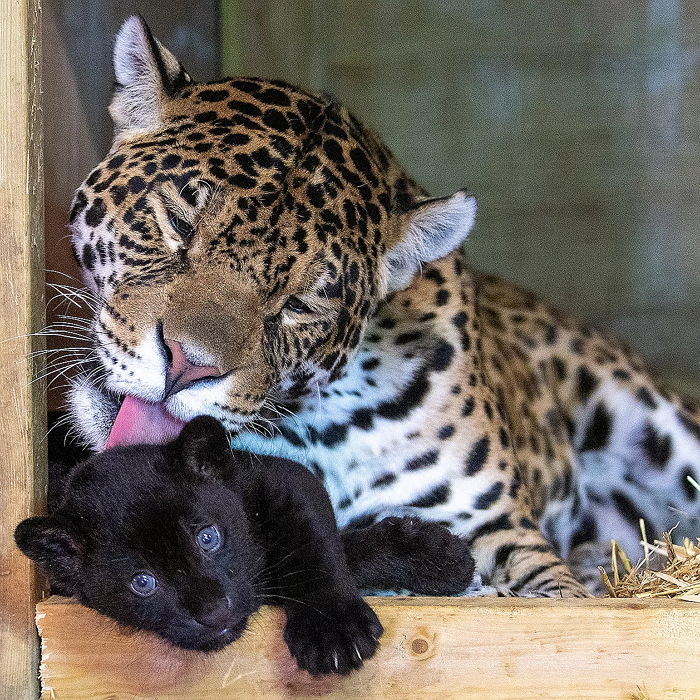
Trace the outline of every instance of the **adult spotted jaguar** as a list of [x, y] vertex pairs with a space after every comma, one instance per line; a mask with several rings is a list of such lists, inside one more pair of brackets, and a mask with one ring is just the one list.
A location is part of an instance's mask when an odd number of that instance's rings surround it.
[[379, 139], [337, 101], [275, 81], [247, 78], [197, 85], [140, 18], [132, 17], [120, 29], [115, 48], [116, 89], [110, 109], [116, 127], [113, 147], [76, 193], [70, 217], [74, 249], [95, 298], [94, 349], [69, 397], [74, 423], [85, 441], [95, 448], [138, 441], [165, 442], [196, 414], [210, 414], [226, 424], [238, 448], [291, 458], [307, 465], [324, 481], [341, 525], [360, 527], [388, 515], [411, 515], [443, 523], [470, 540], [481, 576], [499, 590], [548, 596], [586, 596], [584, 574], [612, 536], [633, 550], [640, 516], [650, 531], [670, 527], [680, 518], [688, 532], [697, 531], [700, 498], [686, 477], [700, 478], [700, 409], [655, 383], [643, 361], [622, 345], [576, 323], [510, 284], [469, 269], [461, 248], [475, 219], [475, 200], [464, 192], [434, 200], [409, 177]]

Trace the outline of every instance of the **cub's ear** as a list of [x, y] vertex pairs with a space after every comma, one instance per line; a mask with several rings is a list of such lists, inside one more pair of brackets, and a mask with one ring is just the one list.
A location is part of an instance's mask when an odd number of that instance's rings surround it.
[[474, 223], [476, 214], [476, 199], [462, 190], [449, 197], [424, 200], [413, 205], [396, 216], [393, 240], [389, 240], [384, 260], [384, 277], [386, 294], [407, 287], [423, 263], [428, 263], [443, 257], [457, 248], [464, 242]]
[[52, 586], [63, 594], [70, 595], [75, 591], [79, 582], [79, 574], [82, 561], [82, 548], [77, 535], [68, 524], [55, 517], [33, 517], [20, 522], [15, 531], [15, 540], [19, 549], [42, 568], [46, 573]]
[[162, 113], [165, 100], [193, 81], [177, 58], [154, 37], [149, 27], [139, 14], [126, 19], [116, 37], [113, 58], [116, 82], [114, 95], [109, 109], [115, 125], [115, 138], [122, 136], [125, 132], [154, 130], [162, 124]]
[[171, 453], [175, 459], [188, 474], [203, 478], [224, 478], [229, 475], [232, 465], [230, 439], [222, 424], [214, 418], [207, 416], [199, 416], [186, 424], [177, 440], [171, 444]]

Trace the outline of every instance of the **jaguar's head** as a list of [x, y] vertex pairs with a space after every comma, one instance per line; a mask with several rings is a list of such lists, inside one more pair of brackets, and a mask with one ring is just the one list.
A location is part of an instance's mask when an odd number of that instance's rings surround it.
[[371, 315], [389, 293], [407, 287], [423, 263], [442, 257], [461, 245], [474, 221], [475, 202], [463, 192], [441, 199], [428, 199], [400, 167], [386, 147], [345, 109], [327, 96], [317, 96], [277, 81], [244, 78], [196, 85], [179, 62], [153, 35], [139, 16], [125, 21], [113, 50], [117, 85], [110, 109], [116, 127], [113, 147], [76, 192], [70, 216], [73, 248], [97, 303], [93, 327], [95, 371], [77, 378], [69, 399], [77, 427], [94, 448], [130, 442], [164, 442], [180, 429], [182, 422], [202, 413], [214, 416], [232, 430], [242, 427], [275, 403], [292, 400], [337, 378], [358, 346]]

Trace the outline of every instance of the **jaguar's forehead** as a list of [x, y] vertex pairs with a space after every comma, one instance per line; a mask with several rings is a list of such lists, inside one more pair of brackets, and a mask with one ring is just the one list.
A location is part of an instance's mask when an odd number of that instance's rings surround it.
[[342, 232], [344, 251], [370, 259], [375, 258], [380, 244], [379, 224], [390, 207], [390, 190], [382, 180], [382, 169], [388, 162], [386, 153], [351, 115], [327, 97], [313, 95], [284, 83], [250, 78], [189, 86], [168, 100], [162, 126], [156, 131], [118, 139], [109, 155], [92, 171], [76, 195], [69, 219], [79, 233], [76, 253], [88, 270], [107, 255], [132, 268], [157, 265], [181, 245], [179, 240], [170, 241], [159, 224], [174, 212], [189, 227], [205, 221], [212, 231], [205, 243], [211, 253], [237, 251], [252, 255], [274, 249], [277, 258], [284, 249], [302, 256], [326, 247]]
[[219, 509], [224, 495], [230, 500], [232, 495], [221, 481], [214, 479], [203, 482], [189, 479], [183, 474], [173, 478], [179, 467], [168, 454], [166, 449], [158, 445], [121, 446], [94, 455], [73, 470], [69, 479], [66, 503], [62, 506], [66, 511], [76, 515], [82, 521], [102, 524], [122, 531], [153, 530], [158, 522], [161, 531], [178, 527], [183, 523], [195, 524], [196, 518]]
[[[328, 102], [290, 87], [282, 90], [278, 83], [249, 80], [233, 80], [210, 84], [192, 86], [170, 99], [164, 114], [164, 124], [157, 130], [117, 140], [107, 157], [89, 174], [81, 188], [83, 195], [96, 194], [118, 206], [132, 195], [140, 196], [148, 190], [165, 182], [172, 182], [180, 189], [195, 180], [221, 185], [226, 184], [241, 190], [242, 194], [251, 191], [273, 191], [273, 181], [280, 182], [298, 157], [308, 135], [319, 125]], [[72, 217], [78, 214], [84, 198], [78, 196]], [[99, 212], [89, 219], [94, 221]]]

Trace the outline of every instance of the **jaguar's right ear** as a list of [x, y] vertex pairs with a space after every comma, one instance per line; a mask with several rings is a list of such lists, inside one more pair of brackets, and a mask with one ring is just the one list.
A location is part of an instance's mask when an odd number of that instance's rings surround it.
[[404, 210], [396, 213], [387, 246], [383, 268], [383, 287], [387, 294], [407, 287], [419, 272], [423, 264], [435, 261], [447, 255], [462, 245], [466, 239], [474, 223], [476, 214], [476, 200], [465, 191], [461, 190], [451, 196], [424, 200], [409, 204]]
[[161, 125], [164, 102], [178, 90], [193, 81], [177, 58], [155, 38], [145, 21], [139, 14], [125, 20], [116, 37], [113, 58], [116, 82], [113, 98], [109, 109], [115, 125], [115, 139], [129, 132], [149, 131], [157, 129]]
[[65, 595], [70, 595], [74, 593], [79, 583], [79, 577], [82, 560], [82, 548], [78, 536], [70, 525], [55, 517], [44, 517], [38, 516], [26, 519], [19, 524], [15, 531], [15, 540], [19, 549], [45, 571], [50, 582], [55, 589]]

